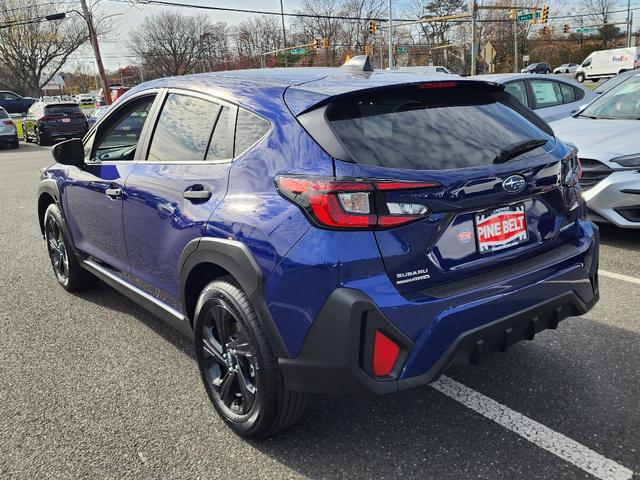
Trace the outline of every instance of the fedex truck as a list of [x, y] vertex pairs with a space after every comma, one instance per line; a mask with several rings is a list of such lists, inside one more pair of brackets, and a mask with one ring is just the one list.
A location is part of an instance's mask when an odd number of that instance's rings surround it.
[[597, 81], [601, 78], [607, 78], [612, 77], [624, 71], [631, 70], [637, 68], [640, 63], [640, 47], [631, 47], [629, 48], [621, 48], [606, 50], [594, 51], [588, 56], [576, 70], [575, 77], [578, 82], [582, 82], [587, 79]]

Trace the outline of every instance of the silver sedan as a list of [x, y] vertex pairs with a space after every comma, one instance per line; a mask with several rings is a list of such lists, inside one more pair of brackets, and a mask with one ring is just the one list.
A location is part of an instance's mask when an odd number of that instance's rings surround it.
[[522, 103], [532, 109], [542, 118], [548, 122], [567, 117], [576, 112], [582, 107], [598, 97], [593, 92], [570, 79], [565, 78], [551, 77], [543, 75], [519, 74], [502, 74], [480, 75], [475, 78], [490, 81], [505, 85], [505, 90], [512, 94]]
[[602, 95], [576, 115], [550, 124], [558, 137], [577, 146], [583, 169], [581, 183], [592, 218], [596, 221], [606, 221], [625, 228], [640, 228], [640, 71], [623, 82]]

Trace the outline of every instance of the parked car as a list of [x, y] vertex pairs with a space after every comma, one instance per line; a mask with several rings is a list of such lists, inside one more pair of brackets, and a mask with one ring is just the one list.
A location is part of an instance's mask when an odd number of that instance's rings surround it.
[[29, 142], [33, 141], [39, 145], [47, 145], [57, 140], [82, 137], [88, 132], [88, 124], [86, 116], [82, 113], [79, 107], [76, 103], [64, 103], [56, 102], [38, 101], [30, 107], [23, 122], [23, 135], [25, 142]]
[[526, 73], [533, 74], [531, 73], [548, 74], [551, 72], [551, 68], [549, 64], [545, 62], [536, 62], [538, 63], [533, 63], [522, 69], [521, 68], [521, 73]]
[[640, 72], [636, 71], [633, 76], [600, 96], [591, 104], [574, 116], [550, 124], [559, 138], [574, 143], [578, 147], [583, 170], [581, 182], [591, 217], [596, 221], [609, 222], [620, 227], [629, 228], [640, 228], [640, 141]]
[[13, 92], [9, 91], [0, 91], [0, 107], [4, 108], [7, 113], [22, 113], [26, 112], [29, 107], [37, 100], [30, 97], [23, 97]]
[[607, 91], [625, 81], [633, 76], [637, 75], [640, 71], [637, 69], [632, 69], [618, 74], [615, 76], [608, 79], [596, 87], [593, 92], [599, 95]]
[[[120, 98], [123, 94], [127, 92], [130, 88], [119, 85], [113, 85], [110, 87], [111, 99], [113, 103]], [[97, 94], [95, 100], [95, 104], [96, 108], [106, 105], [103, 92], [103, 89], [100, 89]]]
[[19, 148], [19, 143], [16, 126], [11, 118], [7, 112], [4, 108], [0, 107], [0, 146], [8, 146], [11, 148]]
[[80, 94], [75, 96], [74, 101], [80, 105], [90, 105], [94, 104], [95, 100], [95, 95], [89, 94]]
[[88, 123], [90, 127], [94, 125], [106, 112], [108, 110], [109, 106], [102, 106], [93, 110], [87, 117]]
[[567, 73], [573, 73], [577, 70], [578, 66], [578, 64], [572, 63], [565, 63], [555, 68], [553, 71], [554, 74]]
[[532, 109], [547, 122], [567, 117], [598, 97], [593, 92], [569, 79], [554, 77], [542, 77], [525, 74], [492, 74], [490, 75], [480, 75], [473, 78], [496, 82], [505, 85], [506, 91], [512, 94], [524, 105]]
[[[247, 70], [158, 79], [135, 87], [110, 108], [84, 139], [64, 141], [51, 149], [57, 163], [42, 171], [38, 204], [40, 224], [57, 281], [70, 292], [91, 286], [96, 276], [194, 338], [195, 353], [206, 390], [217, 412], [234, 431], [249, 437], [269, 435], [286, 428], [302, 414], [306, 392], [389, 393], [428, 384], [455, 362], [478, 362], [484, 354], [553, 328], [565, 317], [583, 314], [597, 302], [598, 228], [584, 218], [576, 151], [555, 138], [549, 126], [496, 84], [473, 79], [415, 76], [358, 68], [351, 62], [349, 68], [310, 68]], [[111, 138], [116, 127], [135, 115], [145, 121], [141, 132], [125, 140]], [[492, 179], [459, 199], [451, 194], [473, 179]]]
[[637, 68], [639, 64], [640, 56], [640, 47], [630, 47], [596, 51], [592, 52], [582, 63], [577, 69], [575, 76], [576, 80], [581, 83], [587, 79], [596, 82], [603, 78], [609, 78], [623, 72]]

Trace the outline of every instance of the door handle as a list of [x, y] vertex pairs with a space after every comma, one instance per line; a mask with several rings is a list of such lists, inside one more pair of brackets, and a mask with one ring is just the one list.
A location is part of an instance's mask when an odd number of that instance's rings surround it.
[[191, 201], [201, 200], [208, 200], [212, 195], [211, 191], [203, 189], [205, 188], [201, 185], [195, 185], [184, 192], [183, 195], [184, 198]]
[[120, 198], [122, 195], [122, 189], [119, 187], [110, 187], [105, 190], [105, 194], [111, 198]]

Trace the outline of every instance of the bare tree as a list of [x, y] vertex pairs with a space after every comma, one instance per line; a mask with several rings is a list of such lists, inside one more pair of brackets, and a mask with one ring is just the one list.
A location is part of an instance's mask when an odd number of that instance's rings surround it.
[[615, 42], [615, 36], [619, 29], [612, 25], [605, 25], [610, 21], [611, 11], [616, 5], [616, 0], [583, 0], [584, 9], [589, 14], [591, 18], [596, 24], [601, 25], [599, 29], [602, 36], [602, 44], [603, 48], [608, 48], [610, 45], [610, 40], [613, 38]]
[[277, 17], [269, 16], [257, 16], [259, 17], [250, 18], [237, 25], [234, 30], [236, 51], [240, 59], [244, 59], [249, 61], [249, 66], [260, 66], [260, 55], [264, 52], [275, 50], [282, 47], [282, 41], [281, 28]]
[[141, 60], [145, 67], [158, 76], [180, 75], [194, 71], [201, 61], [206, 52], [207, 45], [206, 38], [212, 29], [211, 23], [206, 15], [190, 16], [175, 12], [162, 12], [162, 13], [145, 18], [141, 25], [130, 33], [130, 50]]
[[69, 14], [65, 19], [53, 21], [35, 21], [62, 10], [67, 4], [52, 2], [44, 3], [40, 0], [3, 0], [0, 4], [0, 24], [13, 26], [0, 28], [0, 86], [29, 95], [38, 96], [41, 88], [45, 85], [56, 75], [72, 53], [88, 40], [88, 31], [84, 21], [79, 15]]

